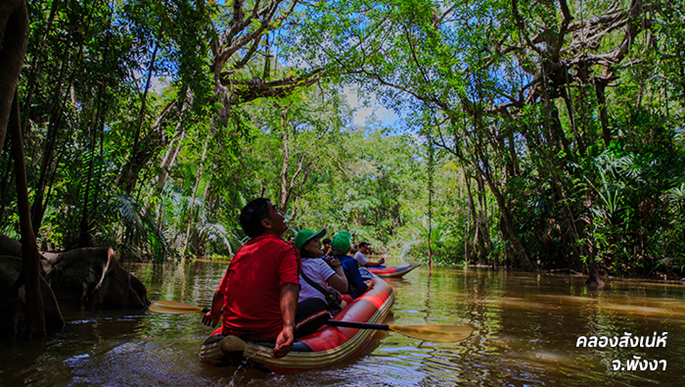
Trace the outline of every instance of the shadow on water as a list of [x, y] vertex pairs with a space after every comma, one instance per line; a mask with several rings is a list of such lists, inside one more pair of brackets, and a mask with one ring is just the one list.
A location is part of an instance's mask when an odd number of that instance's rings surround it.
[[[0, 386], [272, 386], [579, 386], [648, 386], [685, 384], [685, 360], [681, 353], [685, 343], [685, 285], [613, 280], [610, 289], [598, 291], [586, 288], [581, 277], [440, 268], [421, 267], [399, 279], [388, 280], [396, 294], [396, 302], [386, 322], [401, 325], [441, 324], [473, 326], [474, 334], [460, 343], [432, 343], [409, 338], [397, 333], [377, 332], [366, 351], [334, 367], [292, 375], [278, 375], [247, 367], [216, 368], [200, 363], [198, 356], [199, 347], [212, 330], [201, 324], [200, 315], [164, 315], [138, 311], [82, 311], [62, 305], [68, 324], [62, 331], [43, 339], [26, 342], [0, 342]], [[140, 265], [128, 267], [147, 285], [150, 300], [166, 299], [206, 307], [226, 267], [226, 262], [210, 262], [166, 266]], [[622, 336], [625, 331], [639, 337], [668, 331], [667, 348], [575, 347], [579, 336]], [[667, 361], [667, 371], [612, 371], [612, 360], [626, 361], [635, 358]]]

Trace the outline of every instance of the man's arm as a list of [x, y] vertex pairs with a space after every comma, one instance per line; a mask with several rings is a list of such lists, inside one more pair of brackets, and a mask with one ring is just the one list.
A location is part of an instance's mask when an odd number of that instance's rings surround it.
[[368, 261], [362, 266], [369, 267], [373, 267], [382, 265], [385, 261], [384, 257], [383, 259], [382, 257], [379, 261]]
[[296, 311], [297, 303], [299, 295], [299, 285], [292, 283], [283, 283], [280, 287], [280, 294], [279, 298], [280, 302], [280, 307], [283, 320], [283, 328], [276, 340], [276, 345], [271, 355], [275, 358], [279, 358], [285, 356], [292, 349], [294, 340], [294, 334]]
[[224, 295], [217, 291], [216, 290], [213, 297], [211, 310], [204, 315], [202, 320], [204, 325], [209, 326], [215, 327], [219, 321], [221, 316], [220, 312], [224, 302]]
[[358, 264], [359, 267], [364, 266], [368, 263], [368, 260], [364, 254], [358, 251], [358, 252], [355, 253], [354, 258], [357, 260]]

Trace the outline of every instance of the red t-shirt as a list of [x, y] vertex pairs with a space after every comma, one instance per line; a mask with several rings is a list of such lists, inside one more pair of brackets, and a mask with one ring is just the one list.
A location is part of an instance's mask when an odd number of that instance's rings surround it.
[[224, 296], [224, 303], [222, 323], [222, 334], [239, 336], [248, 339], [267, 341], [273, 341], [282, 330], [283, 322], [280, 307], [280, 286], [285, 283], [299, 284], [298, 276], [301, 269], [301, 259], [298, 251], [274, 234], [264, 234], [250, 240], [238, 250], [230, 263], [217, 291]]

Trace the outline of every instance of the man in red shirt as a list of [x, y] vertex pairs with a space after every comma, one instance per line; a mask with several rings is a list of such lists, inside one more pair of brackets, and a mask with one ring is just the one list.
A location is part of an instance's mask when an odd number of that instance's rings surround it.
[[240, 222], [246, 234], [252, 238], [236, 252], [213, 298], [212, 309], [203, 316], [203, 324], [210, 326], [216, 326], [220, 318], [220, 311], [223, 309], [221, 334], [237, 336], [244, 339], [277, 342], [271, 355], [277, 358], [285, 356], [293, 347], [296, 318], [296, 309], [300, 287], [298, 278], [301, 267], [299, 252], [292, 246], [281, 239], [282, 234], [288, 229], [283, 216], [268, 199], [260, 198], [249, 202], [241, 211]]

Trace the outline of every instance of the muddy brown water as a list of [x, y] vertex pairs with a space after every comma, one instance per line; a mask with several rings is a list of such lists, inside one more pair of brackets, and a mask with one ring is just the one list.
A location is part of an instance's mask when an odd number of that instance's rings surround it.
[[[199, 345], [213, 331], [201, 324], [200, 315], [164, 315], [141, 311], [84, 311], [62, 303], [64, 316], [68, 322], [62, 331], [40, 340], [4, 342], [0, 343], [0, 386], [396, 386], [685, 386], [685, 286], [675, 283], [612, 280], [608, 289], [598, 290], [585, 287], [583, 277], [450, 268], [422, 266], [399, 280], [389, 280], [396, 293], [396, 302], [388, 321], [396, 325], [437, 324], [471, 325], [475, 330], [471, 338], [456, 344], [423, 342], [394, 333], [379, 333], [368, 350], [360, 356], [330, 368], [291, 375], [279, 375], [241, 367], [215, 368], [201, 363], [198, 358]], [[186, 265], [128, 265], [129, 269], [147, 285], [150, 300], [164, 299], [207, 306], [226, 266], [225, 262], [197, 261]], [[659, 338], [666, 331], [666, 347], [619, 346], [615, 339], [626, 334], [654, 338], [655, 331]], [[576, 346], [579, 336], [613, 338], [616, 345], [590, 348]], [[389, 264], [407, 264], [392, 259]]]

